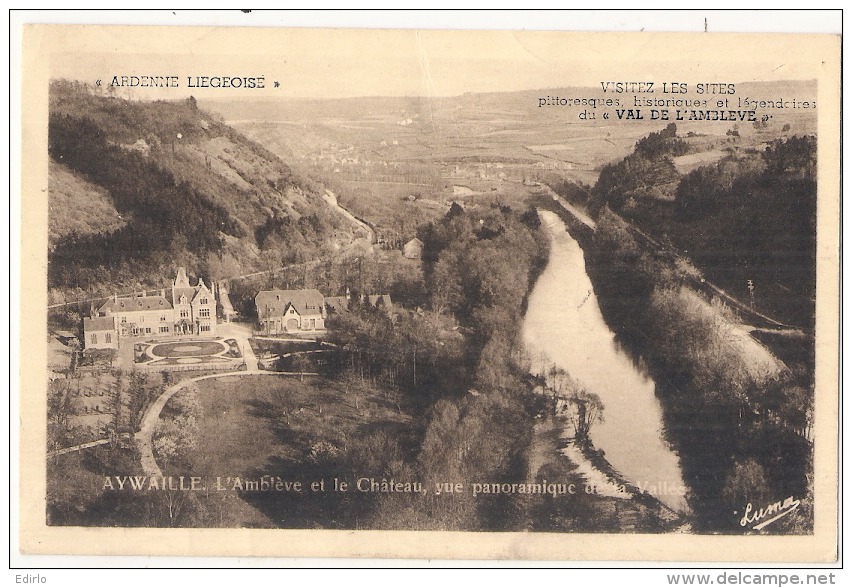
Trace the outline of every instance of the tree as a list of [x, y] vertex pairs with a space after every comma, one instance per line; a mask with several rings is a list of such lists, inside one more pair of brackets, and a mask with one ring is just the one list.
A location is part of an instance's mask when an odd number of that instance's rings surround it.
[[666, 156], [677, 156], [684, 155], [688, 152], [689, 148], [688, 144], [681, 139], [677, 139], [677, 128], [675, 123], [669, 123], [666, 128], [660, 131], [651, 133], [638, 141], [635, 147], [635, 153], [640, 154], [650, 159], [657, 159]]
[[184, 390], [173, 396], [167, 404], [167, 413], [164, 419], [159, 422], [152, 437], [152, 443], [154, 452], [158, 459], [168, 462], [173, 461], [181, 457], [183, 453], [196, 447], [199, 438], [198, 423], [201, 414], [196, 385], [192, 383]]
[[662, 155], [652, 157], [638, 150], [618, 162], [605, 165], [602, 169], [593, 191], [596, 206], [601, 207], [605, 204], [615, 210], [620, 210], [631, 195], [641, 195], [656, 186], [676, 181], [678, 177], [677, 170], [669, 157]]
[[67, 390], [69, 380], [60, 380], [52, 380], [48, 387], [48, 394], [47, 413], [48, 419], [47, 423], [48, 451], [59, 449], [68, 444], [68, 435], [69, 413], [71, 409], [71, 395]]
[[570, 377], [565, 369], [552, 364], [546, 375], [547, 386], [550, 390], [551, 394], [552, 409], [555, 416], [559, 407], [559, 399], [564, 397], [564, 395], [570, 385]]
[[435, 264], [430, 276], [429, 285], [430, 285], [432, 309], [440, 315], [447, 310], [456, 311], [462, 300], [462, 285], [459, 279], [459, 256], [449, 251], [439, 257], [439, 261]]
[[767, 165], [765, 173], [769, 176], [789, 175], [812, 179], [816, 177], [816, 136], [793, 136], [785, 140], [779, 139], [772, 142], [766, 149], [763, 155]]
[[291, 356], [292, 362], [292, 370], [299, 373], [300, 382], [304, 380], [305, 373], [313, 369], [314, 369], [314, 364], [307, 353], [299, 353], [297, 352]]
[[593, 424], [603, 422], [603, 414], [604, 406], [600, 398], [597, 394], [580, 389], [569, 396], [568, 401], [574, 408], [574, 412], [570, 417], [575, 430], [575, 439], [581, 442], [588, 442], [590, 430]]
[[763, 503], [767, 499], [769, 489], [764, 468], [752, 457], [743, 462], [736, 462], [733, 468], [728, 475], [722, 491], [722, 495], [726, 502], [734, 509], [740, 510], [750, 503], [756, 505]]

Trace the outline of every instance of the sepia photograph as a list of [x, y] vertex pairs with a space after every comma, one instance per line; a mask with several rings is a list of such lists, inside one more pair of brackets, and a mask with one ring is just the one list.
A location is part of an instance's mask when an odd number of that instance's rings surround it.
[[838, 489], [839, 163], [840, 43], [831, 35], [630, 33], [28, 25], [24, 32], [22, 351], [21, 427], [21, 547], [28, 553], [616, 559], [831, 561], [837, 559]]

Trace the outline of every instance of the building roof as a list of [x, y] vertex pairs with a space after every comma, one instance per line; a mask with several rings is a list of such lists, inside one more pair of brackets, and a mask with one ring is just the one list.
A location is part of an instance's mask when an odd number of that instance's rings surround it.
[[128, 298], [111, 298], [99, 308], [99, 312], [129, 312], [173, 309], [171, 303], [164, 297], [158, 295], [156, 296], [140, 296]]
[[203, 297], [208, 297], [212, 298], [212, 294], [209, 288], [205, 285], [201, 279], [199, 279], [199, 283], [195, 288], [197, 292], [194, 298], [191, 300], [194, 305], [197, 301]]
[[349, 299], [344, 296], [337, 296], [333, 297], [325, 297], [325, 304], [327, 309], [337, 314], [348, 312]]
[[190, 284], [184, 267], [179, 267], [176, 274], [176, 277], [173, 283], [173, 287], [178, 288], [189, 288]]
[[407, 242], [403, 247], [403, 252], [406, 257], [410, 258], [421, 257], [424, 246], [423, 242], [419, 239], [415, 237], [415, 238]]
[[255, 299], [259, 318], [262, 320], [267, 318], [283, 316], [290, 303], [300, 315], [321, 314], [324, 303], [324, 296], [317, 289], [301, 289], [299, 290], [275, 290], [259, 292]]
[[83, 321], [84, 331], [86, 332], [109, 331], [113, 331], [115, 328], [114, 317], [102, 317], [84, 317]]
[[199, 278], [196, 285], [192, 286], [187, 275], [184, 267], [179, 267], [172, 288], [172, 301], [174, 305], [180, 304], [181, 296], [186, 296], [186, 304], [194, 304], [201, 294], [214, 297], [211, 288], [204, 284], [203, 279]]
[[182, 295], [186, 297], [186, 304], [191, 304], [194, 298], [196, 293], [196, 287], [186, 286], [188, 287], [173, 287], [173, 303], [176, 305], [180, 304], [180, 299]]

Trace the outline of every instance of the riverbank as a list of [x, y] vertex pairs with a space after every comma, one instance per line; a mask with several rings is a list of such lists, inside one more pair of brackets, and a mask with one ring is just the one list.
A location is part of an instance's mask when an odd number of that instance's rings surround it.
[[[540, 211], [547, 211], [553, 213], [565, 224], [566, 228], [573, 238], [583, 247], [590, 245], [596, 229], [596, 223], [592, 225], [582, 220], [589, 217], [586, 211], [581, 209], [579, 205], [572, 205], [564, 198], [557, 195], [553, 197], [554, 192], [547, 186], [543, 186], [543, 192], [533, 199], [533, 206]], [[580, 212], [582, 216], [575, 215], [575, 212]]]
[[801, 433], [809, 424], [813, 391], [812, 373], [788, 368], [728, 317], [724, 305], [712, 305], [690, 289], [677, 264], [640, 244], [624, 221], [604, 211], [597, 218], [598, 228], [589, 246], [584, 247], [585, 265], [607, 324], [617, 333], [621, 347], [661, 383], [656, 392], [662, 407], [665, 430], [678, 454], [698, 532], [742, 532], [736, 517], [731, 514], [759, 495], [768, 498], [808, 495], [812, 470], [812, 445]]
[[610, 464], [592, 448], [588, 450], [581, 449], [566, 436], [567, 422], [565, 418], [549, 416], [538, 420], [534, 428], [533, 439], [527, 453], [529, 469], [528, 479], [574, 485], [575, 493], [556, 497], [544, 496], [542, 501], [530, 506], [527, 516], [531, 531], [602, 533], [653, 533], [690, 532], [691, 527], [686, 518], [673, 512], [653, 497], [631, 487]]
[[[591, 442], [606, 451], [607, 460], [632, 484], [648, 487], [684, 488], [678, 455], [673, 451], [665, 434], [662, 408], [656, 394], [656, 383], [642, 366], [625, 353], [615, 335], [603, 318], [592, 283], [586, 273], [584, 255], [581, 246], [566, 230], [565, 224], [553, 212], [541, 211], [540, 215], [552, 241], [550, 259], [534, 288], [524, 322], [524, 340], [532, 359], [531, 372], [544, 378], [544, 382], [564, 403], [573, 395], [598, 403], [597, 416], [587, 423]], [[663, 495], [663, 502], [676, 511], [687, 512], [685, 492]], [[579, 405], [576, 400], [560, 406], [575, 415]]]
[[[615, 492], [617, 496], [626, 498], [654, 511], [665, 524], [675, 526], [679, 532], [687, 532], [691, 530], [688, 516], [669, 507], [665, 504], [647, 488], [641, 488], [634, 482], [628, 480], [606, 460], [604, 451], [596, 449], [592, 443], [578, 444], [569, 438], [565, 438], [566, 450], [570, 451], [569, 459], [586, 463], [585, 467], [592, 472], [592, 480], [602, 480], [610, 492]], [[591, 482], [597, 487], [601, 485], [600, 481]]]

